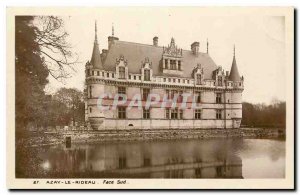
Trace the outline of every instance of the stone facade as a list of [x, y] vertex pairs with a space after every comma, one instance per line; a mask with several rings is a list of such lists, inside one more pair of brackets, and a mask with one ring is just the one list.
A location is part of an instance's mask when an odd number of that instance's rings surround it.
[[[85, 114], [86, 120], [91, 126], [93, 130], [114, 129], [181, 129], [185, 128], [190, 129], [213, 128], [239, 128], [242, 117], [242, 94], [244, 87], [244, 78], [239, 76], [235, 55], [234, 55], [230, 73], [215, 64], [208, 53], [208, 47], [206, 53], [199, 52], [200, 42], [194, 42], [191, 46], [191, 50], [186, 50], [180, 49], [175, 43], [173, 37], [169, 45], [161, 47], [158, 44], [158, 37], [153, 38], [153, 45], [150, 45], [120, 41], [117, 37], [109, 36], [109, 50], [103, 49], [101, 55], [97, 39], [97, 35], [95, 35], [94, 47], [91, 61], [86, 62], [86, 86], [85, 90], [86, 104]], [[142, 98], [139, 103], [142, 107], [138, 107], [120, 106], [115, 109], [101, 110], [99, 106], [113, 106], [113, 95], [122, 93], [127, 95], [127, 101], [134, 99], [136, 94], [141, 94]], [[188, 108], [183, 110], [179, 106], [185, 93], [192, 94], [196, 101], [197, 109]], [[144, 108], [148, 94], [156, 94], [160, 99], [159, 105], [151, 106], [146, 111]], [[167, 106], [163, 108], [161, 105], [165, 100], [166, 93], [168, 98], [179, 97], [178, 104], [173, 108]], [[106, 99], [99, 104], [99, 97], [105, 94], [111, 94], [111, 97], [107, 96]], [[189, 100], [187, 104], [193, 104]], [[144, 93], [147, 97], [143, 98]]]

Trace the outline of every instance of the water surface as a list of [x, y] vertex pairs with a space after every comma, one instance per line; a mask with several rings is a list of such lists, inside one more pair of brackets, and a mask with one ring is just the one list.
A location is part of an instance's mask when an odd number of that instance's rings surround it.
[[41, 148], [38, 155], [42, 158], [40, 166], [49, 177], [64, 178], [160, 178], [285, 178], [285, 140], [259, 139], [248, 139], [236, 138], [234, 139], [185, 140], [169, 140], [149, 142], [113, 143], [73, 144], [67, 149], [65, 145], [61, 145]]

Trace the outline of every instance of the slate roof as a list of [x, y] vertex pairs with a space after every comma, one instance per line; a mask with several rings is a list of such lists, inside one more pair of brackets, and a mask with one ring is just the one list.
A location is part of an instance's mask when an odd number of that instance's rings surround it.
[[[118, 59], [123, 55], [125, 60], [127, 60], [127, 62], [129, 73], [140, 73], [142, 64], [148, 56], [150, 62], [152, 62], [153, 76], [162, 76], [163, 74], [160, 69], [160, 65], [163, 53], [163, 47], [144, 44], [129, 42], [122, 41], [116, 40], [111, 46], [107, 53], [106, 57], [103, 62], [104, 70], [113, 71], [115, 70], [116, 63], [116, 59]], [[183, 50], [182, 53], [183, 56], [182, 61], [183, 73], [181, 77], [192, 77], [192, 72], [199, 62], [203, 68], [204, 72], [204, 79], [212, 79], [212, 73], [217, 67], [217, 66], [210, 56], [206, 53], [199, 52], [199, 54], [195, 55], [189, 50]]]
[[236, 61], [236, 59], [234, 55], [233, 60], [230, 72], [229, 79], [229, 80], [233, 81], [237, 82], [235, 81], [240, 81], [241, 78], [240, 77], [237, 66]]
[[93, 50], [91, 60], [91, 62], [90, 62], [93, 66], [94, 67], [99, 69], [103, 69], [103, 67], [100, 54], [99, 46], [96, 38], [95, 40]]

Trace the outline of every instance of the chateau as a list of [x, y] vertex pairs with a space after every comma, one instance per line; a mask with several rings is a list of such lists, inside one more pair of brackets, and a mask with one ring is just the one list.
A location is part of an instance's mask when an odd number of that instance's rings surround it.
[[[122, 41], [113, 35], [108, 37], [108, 49], [103, 49], [101, 54], [97, 37], [97, 27], [95, 23], [95, 38], [91, 60], [86, 63], [85, 100], [85, 118], [87, 122], [93, 130], [126, 129], [170, 129], [239, 128], [242, 117], [242, 94], [244, 87], [244, 78], [239, 75], [234, 51], [232, 64], [230, 72], [224, 70], [213, 61], [209, 54], [208, 41], [206, 44], [207, 48], [205, 53], [200, 52], [200, 42], [191, 43], [191, 50], [185, 50], [178, 47], [175, 42], [175, 38], [171, 38], [170, 44], [165, 46], [159, 46], [158, 37], [154, 37], [152, 45]], [[123, 105], [117, 105], [114, 109], [100, 109], [101, 106], [112, 108], [115, 94], [119, 94], [126, 95], [127, 99]], [[156, 94], [159, 98], [159, 105], [150, 104], [150, 107], [146, 107], [146, 102], [149, 98], [150, 94]], [[184, 94], [193, 94], [193, 102], [189, 99], [185, 99], [188, 106], [184, 109], [180, 106], [184, 98]], [[129, 101], [133, 100], [137, 94], [141, 96], [137, 104], [142, 106], [131, 106], [129, 109]], [[174, 96], [176, 104], [175, 107], [167, 104], [160, 106], [170, 99], [174, 101]], [[104, 94], [109, 94], [100, 101], [99, 98]], [[191, 107], [192, 103], [196, 105], [196, 109]]]

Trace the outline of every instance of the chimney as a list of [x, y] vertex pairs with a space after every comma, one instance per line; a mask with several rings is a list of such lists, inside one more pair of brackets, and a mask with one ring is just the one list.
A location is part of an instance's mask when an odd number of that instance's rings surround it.
[[191, 50], [195, 56], [196, 55], [197, 55], [199, 51], [199, 44], [200, 46], [199, 42], [195, 42], [191, 44]]
[[153, 39], [153, 46], [158, 46], [158, 37], [156, 35]]
[[106, 60], [105, 59], [107, 55], [108, 50], [106, 49], [102, 49], [102, 53], [101, 54], [102, 60]]
[[119, 38], [118, 37], [110, 36], [108, 38], [108, 49], [110, 49], [111, 45], [113, 45], [115, 40], [117, 40], [118, 42]]

